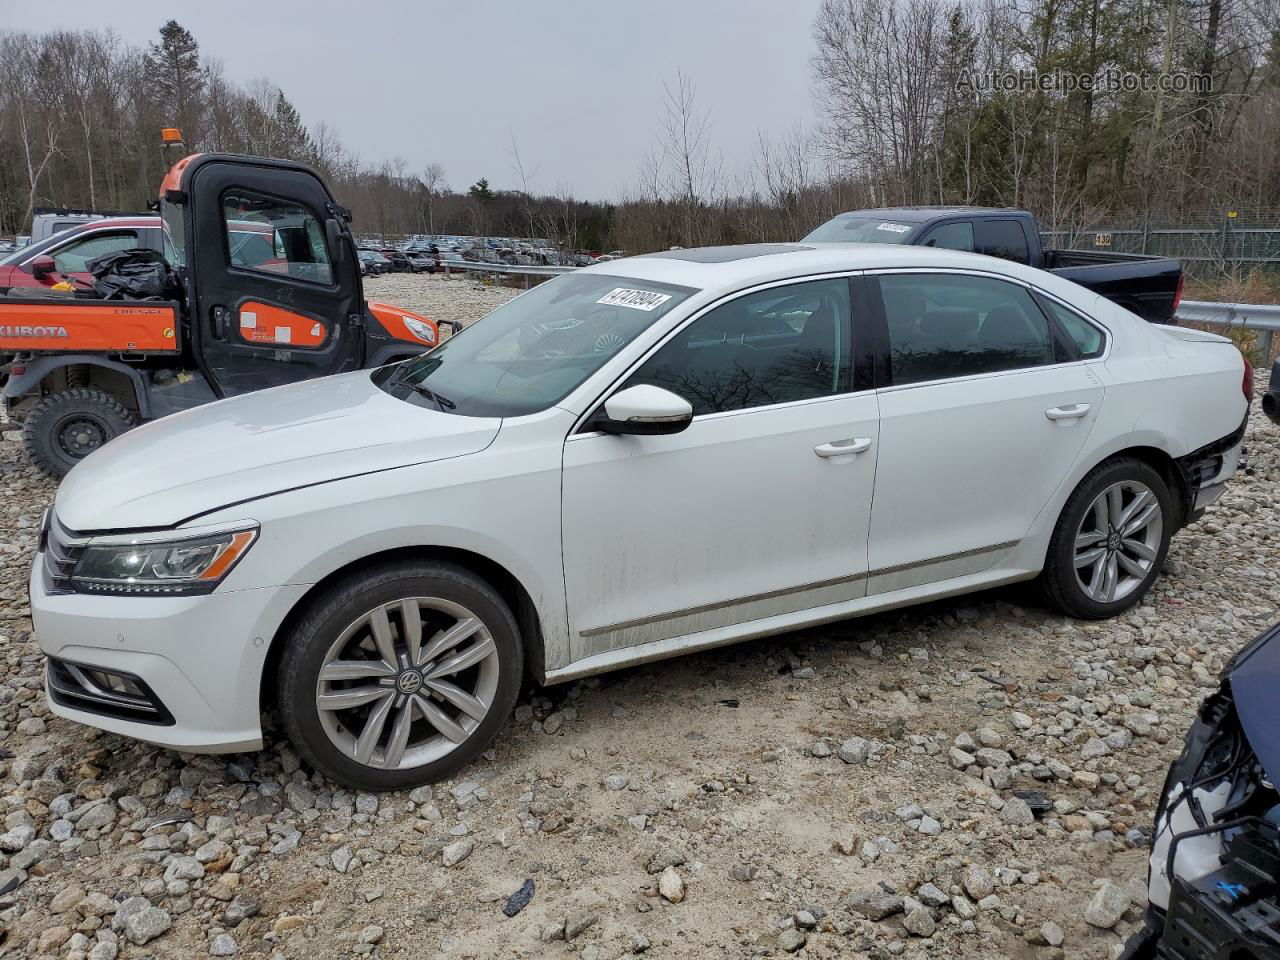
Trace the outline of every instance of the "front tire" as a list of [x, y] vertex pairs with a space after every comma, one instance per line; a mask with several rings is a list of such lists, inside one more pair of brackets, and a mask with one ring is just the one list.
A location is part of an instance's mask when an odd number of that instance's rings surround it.
[[132, 428], [136, 422], [134, 414], [113, 397], [99, 390], [81, 387], [75, 387], [46, 397], [34, 406], [26, 416], [23, 423], [24, 446], [31, 462], [52, 478], [61, 479], [85, 456]]
[[466, 569], [445, 563], [419, 561], [378, 566], [340, 582], [314, 603], [287, 635], [278, 678], [280, 713], [287, 734], [301, 755], [332, 780], [357, 789], [382, 790], [402, 789], [447, 778], [474, 759], [493, 742], [515, 706], [523, 671], [523, 650], [516, 621], [506, 603], [489, 584]]
[[1174, 503], [1166, 481], [1151, 465], [1132, 457], [1117, 457], [1100, 464], [1082, 480], [1063, 508], [1050, 543], [1040, 584], [1048, 603], [1063, 613], [1082, 619], [1101, 619], [1116, 616], [1139, 602], [1160, 573], [1177, 519]]

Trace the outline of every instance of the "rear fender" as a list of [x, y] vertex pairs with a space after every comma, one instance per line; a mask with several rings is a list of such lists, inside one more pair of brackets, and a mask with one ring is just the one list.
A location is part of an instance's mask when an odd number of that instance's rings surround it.
[[146, 380], [138, 371], [129, 365], [92, 354], [60, 354], [56, 356], [37, 357], [25, 362], [25, 370], [19, 374], [12, 374], [4, 385], [3, 394], [7, 400], [14, 400], [38, 391], [40, 384], [48, 375], [62, 368], [78, 365], [90, 365], [110, 370], [125, 375], [133, 387], [133, 392], [140, 419], [150, 419], [152, 415], [149, 388]]

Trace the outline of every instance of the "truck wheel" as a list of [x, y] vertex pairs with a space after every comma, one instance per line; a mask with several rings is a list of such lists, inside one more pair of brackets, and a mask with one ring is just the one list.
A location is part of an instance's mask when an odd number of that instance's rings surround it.
[[132, 428], [136, 422], [134, 415], [118, 401], [102, 391], [83, 387], [76, 387], [45, 397], [25, 417], [23, 428], [24, 444], [29, 458], [38, 468], [55, 479], [61, 479], [85, 456]]
[[288, 631], [278, 673], [280, 718], [297, 751], [316, 769], [340, 784], [363, 790], [404, 789], [453, 775], [491, 745], [514, 708], [523, 675], [523, 649], [516, 620], [494, 587], [466, 569], [443, 562], [411, 561], [375, 566], [337, 582], [316, 598]]
[[1165, 479], [1150, 465], [1134, 458], [1121, 456], [1102, 463], [1084, 478], [1066, 502], [1050, 543], [1039, 585], [1048, 601], [1057, 610], [1080, 619], [1100, 619], [1116, 616], [1140, 601], [1160, 573], [1176, 523], [1175, 507]]

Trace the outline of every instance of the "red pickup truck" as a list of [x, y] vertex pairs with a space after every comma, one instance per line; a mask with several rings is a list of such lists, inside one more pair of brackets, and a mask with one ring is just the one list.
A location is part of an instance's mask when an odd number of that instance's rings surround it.
[[[50, 287], [59, 280], [70, 277], [89, 283], [93, 280], [84, 267], [88, 261], [115, 251], [142, 248], [163, 252], [162, 225], [160, 216], [139, 216], [89, 220], [19, 249], [0, 259], [0, 289]], [[40, 258], [51, 258], [53, 270], [45, 270], [50, 265]]]

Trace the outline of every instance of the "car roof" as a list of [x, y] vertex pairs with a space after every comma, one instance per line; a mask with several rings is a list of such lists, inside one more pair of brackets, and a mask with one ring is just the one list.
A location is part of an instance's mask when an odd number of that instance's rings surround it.
[[971, 216], [979, 215], [1022, 213], [1022, 211], [1007, 207], [959, 206], [926, 206], [922, 205], [890, 208], [873, 208], [849, 211], [837, 215], [831, 219], [856, 218], [895, 220], [906, 222], [924, 222], [948, 216], [967, 215]]
[[601, 274], [654, 281], [699, 289], [716, 295], [767, 282], [839, 272], [885, 269], [959, 269], [1006, 276], [1026, 282], [1080, 305], [1096, 295], [1075, 284], [1042, 270], [995, 257], [940, 248], [880, 243], [798, 243], [794, 244], [755, 244], [665, 251], [606, 262], [574, 270], [574, 274]]

